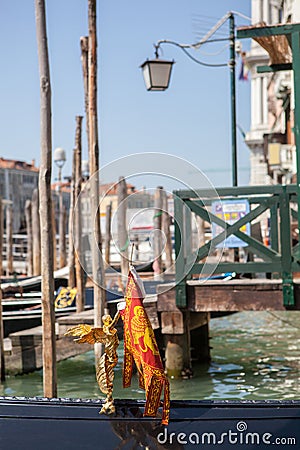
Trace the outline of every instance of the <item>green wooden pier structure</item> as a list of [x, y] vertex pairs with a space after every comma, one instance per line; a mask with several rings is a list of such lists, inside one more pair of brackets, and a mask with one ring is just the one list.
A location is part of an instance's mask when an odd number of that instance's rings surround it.
[[[292, 239], [292, 224], [298, 231], [298, 237], [300, 228], [300, 39], [300, 24], [286, 24], [273, 26], [254, 26], [239, 28], [237, 32], [237, 39], [250, 38], [285, 37], [291, 50], [292, 62], [258, 67], [258, 73], [286, 70], [293, 70], [295, 103], [294, 114], [294, 129], [297, 165], [297, 184], [222, 188], [214, 190], [174, 190], [174, 209], [176, 268], [176, 282], [169, 291], [157, 292], [157, 310], [161, 315], [162, 331], [166, 323], [165, 345], [172, 341], [183, 350], [183, 367], [191, 367], [191, 349], [196, 349], [198, 359], [209, 359], [209, 347], [208, 326], [210, 313], [215, 312], [255, 311], [268, 310], [300, 310], [300, 247], [299, 240]], [[210, 252], [227, 237], [233, 235], [247, 244], [247, 251], [256, 256], [251, 261], [243, 262], [221, 262], [210, 267], [206, 259]], [[249, 212], [233, 224], [228, 224], [217, 215], [212, 213], [211, 205], [215, 201], [242, 200], [246, 199], [250, 204]], [[203, 220], [221, 227], [223, 231], [192, 252], [191, 244], [191, 216], [198, 216]], [[268, 215], [270, 241], [268, 245], [242, 231], [243, 226], [259, 221], [263, 214]], [[199, 280], [199, 274], [210, 274], [210, 270], [215, 274], [234, 271], [238, 277], [230, 281], [214, 280]], [[252, 274], [252, 279], [239, 278], [240, 274]]]

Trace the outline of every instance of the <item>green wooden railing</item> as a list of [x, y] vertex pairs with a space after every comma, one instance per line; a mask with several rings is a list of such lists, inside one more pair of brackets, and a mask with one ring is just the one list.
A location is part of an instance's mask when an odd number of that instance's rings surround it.
[[[293, 272], [300, 272], [300, 264], [299, 245], [292, 245], [291, 224], [293, 218], [297, 221], [297, 185], [291, 185], [285, 186], [279, 185], [271, 186], [257, 186], [222, 188], [218, 189], [212, 194], [212, 190], [184, 190], [174, 191], [175, 246], [176, 258], [176, 305], [183, 308], [187, 306], [186, 283], [193, 275], [213, 272], [217, 274], [225, 272], [248, 273], [256, 274], [267, 273], [275, 274], [282, 279], [283, 301], [285, 306], [294, 306]], [[238, 262], [220, 262], [217, 266], [204, 260], [224, 239], [230, 235], [234, 235], [247, 244], [247, 250], [257, 256], [259, 260], [242, 263]], [[214, 201], [223, 200], [240, 200], [247, 199], [250, 205], [250, 212], [233, 224], [229, 224], [211, 212], [211, 206]], [[223, 228], [222, 232], [192, 252], [190, 240], [192, 213], [209, 223], [214, 223]], [[269, 214], [269, 228], [270, 244], [267, 246], [252, 236], [240, 231], [245, 224], [260, 220], [261, 214]]]

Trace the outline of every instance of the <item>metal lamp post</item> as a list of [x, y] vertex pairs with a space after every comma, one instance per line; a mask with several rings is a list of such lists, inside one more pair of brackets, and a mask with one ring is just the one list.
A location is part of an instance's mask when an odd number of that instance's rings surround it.
[[[238, 186], [237, 167], [237, 161], [236, 112], [236, 100], [235, 67], [235, 21], [233, 12], [230, 12], [225, 15], [207, 35], [207, 39], [203, 38], [199, 43], [188, 45], [182, 45], [175, 42], [166, 40], [158, 42], [155, 46], [155, 59], [147, 60], [140, 66], [142, 70], [143, 75], [146, 88], [149, 91], [165, 91], [169, 86], [174, 61], [163, 60], [159, 59], [158, 50], [161, 44], [172, 44], [186, 51], [186, 48], [197, 48], [204, 44], [212, 35], [219, 28], [229, 19], [229, 38], [225, 39], [230, 41], [230, 59], [228, 65], [230, 69], [230, 85], [231, 107], [231, 120], [232, 164], [232, 186]], [[195, 61], [198, 62], [195, 58], [191, 58]], [[219, 67], [223, 65], [215, 65]]]
[[66, 264], [65, 240], [64, 213], [63, 200], [62, 185], [61, 187], [62, 181], [62, 169], [66, 161], [66, 154], [65, 150], [59, 147], [55, 149], [54, 154], [54, 161], [58, 169], [58, 189], [57, 189], [59, 197], [59, 257], [60, 265], [59, 263], [60, 268], [64, 267]]

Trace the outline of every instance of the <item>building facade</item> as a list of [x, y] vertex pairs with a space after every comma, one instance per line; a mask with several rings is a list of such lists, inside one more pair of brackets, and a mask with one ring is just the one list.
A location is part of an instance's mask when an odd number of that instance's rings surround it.
[[[292, 71], [283, 71], [271, 73], [257, 73], [257, 66], [271, 64], [269, 55], [256, 41], [252, 40], [251, 49], [247, 54], [246, 60], [251, 76], [251, 125], [245, 140], [250, 150], [250, 185], [259, 185], [283, 183], [290, 183], [296, 170], [296, 157], [293, 130], [293, 112], [294, 108]], [[252, 0], [252, 25], [262, 24], [271, 25], [292, 22], [300, 22], [300, 7], [299, 0]], [[278, 54], [282, 51], [278, 43]], [[289, 52], [288, 44], [286, 45], [287, 53]]]
[[25, 228], [25, 203], [27, 199], [31, 199], [33, 191], [38, 185], [39, 169], [35, 165], [34, 159], [31, 163], [29, 163], [22, 161], [7, 159], [0, 157], [0, 194], [1, 198], [12, 202], [13, 210], [13, 232], [17, 233]]

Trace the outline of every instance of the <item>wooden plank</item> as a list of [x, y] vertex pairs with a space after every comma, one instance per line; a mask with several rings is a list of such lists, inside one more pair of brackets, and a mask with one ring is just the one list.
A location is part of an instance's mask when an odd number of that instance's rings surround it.
[[[147, 308], [153, 306], [157, 309], [157, 295], [153, 294], [155, 295], [150, 294], [152, 295], [146, 295], [146, 296], [143, 302], [144, 307]], [[124, 300], [125, 299], [120, 299], [120, 301]]]
[[232, 279], [234, 280], [229, 280], [225, 282], [221, 280], [188, 280], [186, 285], [193, 286], [202, 286], [217, 287], [221, 285], [223, 289], [243, 289], [268, 290], [281, 290], [282, 280], [280, 279], [275, 279], [271, 280], [267, 279]]
[[164, 292], [157, 295], [157, 311], [161, 312], [164, 311], [179, 311], [178, 306], [177, 308], [176, 303], [175, 288], [172, 289]]
[[285, 310], [283, 304], [282, 291], [262, 291], [258, 294], [255, 290], [248, 291], [246, 290], [242, 291], [230, 290], [221, 288], [217, 289], [203, 287], [201, 288], [195, 289], [194, 311], [242, 311], [251, 310], [255, 311], [272, 310]]
[[153, 330], [161, 328], [160, 327], [157, 311], [156, 307], [152, 306], [145, 308], [149, 319], [151, 323]]
[[163, 312], [161, 314], [161, 330], [162, 334], [171, 334], [169, 335], [178, 334], [183, 334], [184, 332], [184, 328], [183, 317], [182, 313], [178, 310], [179, 311]]
[[58, 332], [59, 336], [63, 336], [67, 329], [77, 325], [81, 323], [92, 325], [94, 324], [94, 311], [95, 310], [92, 309], [78, 313], [73, 314], [66, 316], [61, 317], [57, 319], [58, 327]]
[[[191, 280], [187, 282], [187, 287], [188, 309], [192, 311], [204, 312], [217, 311], [272, 310], [300, 310], [300, 286], [299, 282], [294, 282], [295, 300], [295, 306], [283, 307], [282, 285], [281, 280], [260, 280], [234, 280], [223, 283], [219, 280], [212, 280], [204, 283], [197, 280]], [[169, 290], [164, 290], [166, 286], [158, 286], [157, 303], [157, 308], [158, 312], [169, 311], [178, 311], [175, 299], [175, 285], [171, 283]]]

